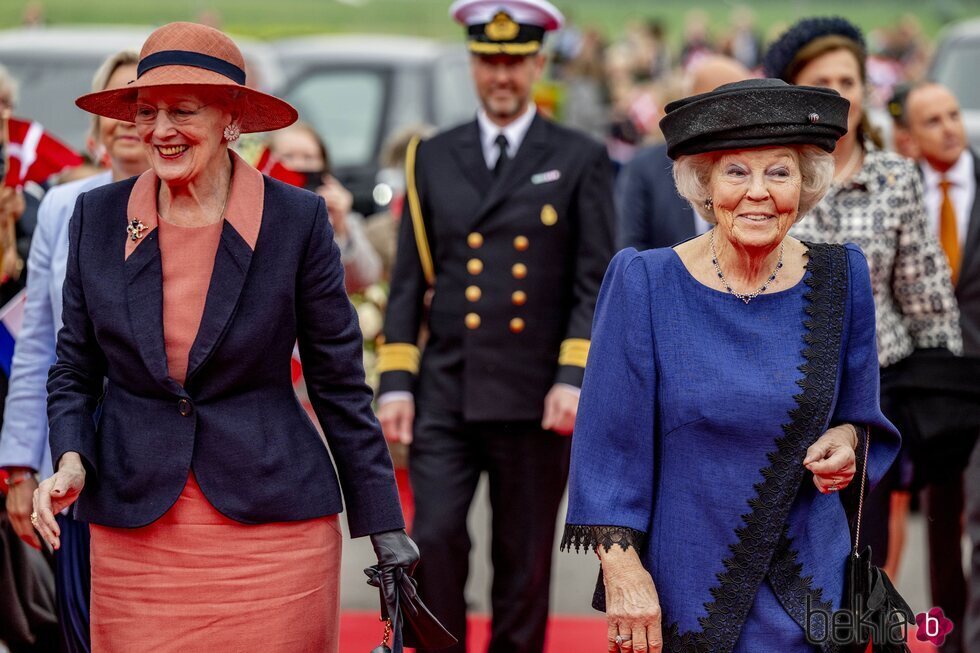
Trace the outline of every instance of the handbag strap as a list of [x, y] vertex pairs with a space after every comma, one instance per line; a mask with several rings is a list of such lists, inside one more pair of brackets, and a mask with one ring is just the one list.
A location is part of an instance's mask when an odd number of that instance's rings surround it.
[[866, 425], [866, 436], [863, 455], [862, 469], [857, 511], [854, 540], [853, 545], [853, 552], [856, 556], [858, 551], [864, 499], [867, 476], [867, 468], [870, 446], [870, 427]]

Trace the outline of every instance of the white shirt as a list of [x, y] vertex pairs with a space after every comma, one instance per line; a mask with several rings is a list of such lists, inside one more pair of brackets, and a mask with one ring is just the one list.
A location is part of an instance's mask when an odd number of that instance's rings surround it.
[[513, 159], [516, 155], [536, 114], [536, 106], [530, 102], [524, 113], [515, 120], [502, 128], [491, 121], [485, 110], [481, 108], [477, 115], [477, 121], [479, 126], [482, 149], [488, 169], [493, 170], [499, 157], [499, 150], [496, 144], [497, 136], [502, 133], [506, 138], [508, 144], [507, 148], [509, 158]]
[[[976, 194], [976, 183], [973, 157], [969, 149], [965, 149], [956, 163], [944, 175], [951, 183], [949, 191], [957, 219], [957, 233], [961, 247], [965, 244], [965, 240], [969, 226], [971, 212]], [[923, 161], [920, 165], [923, 176], [924, 194], [923, 198], [930, 227], [938, 237], [942, 194], [939, 183], [943, 175]]]

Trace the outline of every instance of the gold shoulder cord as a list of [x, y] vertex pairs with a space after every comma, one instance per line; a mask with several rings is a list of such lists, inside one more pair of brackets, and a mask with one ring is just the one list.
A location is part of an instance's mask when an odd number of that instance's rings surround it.
[[410, 141], [406, 154], [406, 177], [409, 206], [414, 233], [420, 261], [426, 281], [430, 287], [434, 285], [435, 278], [433, 262], [426, 233], [415, 179], [416, 153], [421, 139], [416, 136]]

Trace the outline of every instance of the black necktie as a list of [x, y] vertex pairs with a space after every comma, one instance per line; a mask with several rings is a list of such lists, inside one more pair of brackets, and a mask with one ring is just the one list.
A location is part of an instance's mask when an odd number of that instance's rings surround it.
[[495, 138], [495, 143], [498, 149], [499, 154], [493, 170], [494, 176], [496, 178], [500, 177], [503, 171], [506, 167], [509, 161], [508, 148], [508, 141], [506, 137], [502, 132]]

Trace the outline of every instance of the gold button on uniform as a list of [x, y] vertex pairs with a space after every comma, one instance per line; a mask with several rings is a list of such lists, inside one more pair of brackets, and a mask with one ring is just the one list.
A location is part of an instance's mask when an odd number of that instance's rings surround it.
[[522, 252], [527, 250], [529, 246], [529, 241], [527, 237], [523, 236], [517, 236], [513, 242], [515, 250]]
[[517, 263], [512, 266], [512, 274], [515, 279], [524, 279], [527, 275], [528, 270], [526, 265], [522, 263]]
[[484, 266], [482, 261], [476, 258], [468, 259], [467, 266], [467, 271], [472, 275], [479, 275], [482, 271]]
[[542, 223], [547, 226], [552, 226], [558, 222], [558, 214], [555, 208], [551, 204], [547, 204], [542, 207], [540, 218]]
[[525, 323], [523, 319], [519, 318], [514, 318], [510, 321], [509, 325], [511, 332], [515, 333], [519, 333], [523, 331], [525, 327]]
[[474, 232], [469, 234], [467, 238], [467, 242], [470, 248], [475, 249], [480, 248], [483, 244], [484, 240], [483, 236], [479, 233]]
[[471, 285], [466, 288], [465, 295], [468, 301], [472, 302], [476, 302], [480, 300], [482, 293], [481, 289], [477, 286]]
[[468, 329], [477, 329], [481, 323], [481, 319], [479, 315], [475, 313], [468, 313], [465, 318], [465, 323]]
[[522, 306], [526, 303], [527, 299], [527, 294], [523, 291], [516, 291], [512, 293], [512, 304], [516, 306]]

